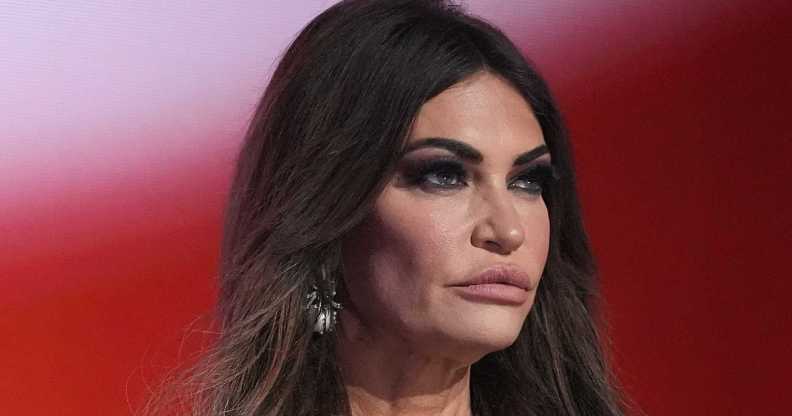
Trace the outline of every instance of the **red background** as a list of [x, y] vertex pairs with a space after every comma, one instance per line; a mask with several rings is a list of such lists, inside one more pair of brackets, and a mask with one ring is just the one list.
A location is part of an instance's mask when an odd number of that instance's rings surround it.
[[[783, 415], [792, 407], [787, 378], [792, 371], [788, 264], [792, 231], [790, 188], [792, 144], [789, 122], [792, 92], [792, 7], [783, 1], [667, 2], [580, 1], [538, 6], [518, 1], [470, 1], [470, 8], [501, 26], [538, 65], [554, 89], [571, 130], [586, 221], [601, 270], [601, 283], [613, 346], [613, 361], [626, 389], [643, 412], [653, 415]], [[139, 405], [147, 386], [195, 350], [204, 321], [195, 320], [212, 307], [221, 218], [234, 154], [248, 113], [231, 121], [217, 121], [194, 137], [203, 145], [175, 160], [143, 159], [144, 168], [112, 165], [126, 175], [90, 175], [91, 169], [73, 169], [44, 183], [39, 173], [62, 166], [92, 166], [107, 162], [73, 149], [75, 136], [62, 138], [55, 157], [19, 159], [25, 149], [41, 150], [39, 136], [6, 135], [0, 160], [0, 292], [0, 414], [53, 415], [127, 414]], [[165, 121], [144, 126], [139, 133], [159, 138], [142, 144], [155, 155], [176, 128]], [[106, 146], [114, 136], [87, 128]], [[293, 23], [293, 33], [312, 16], [299, 15]], [[5, 124], [21, 121], [5, 110]], [[271, 61], [250, 71], [271, 71]], [[258, 93], [264, 82], [249, 90]], [[26, 122], [36, 123], [35, 112]]]

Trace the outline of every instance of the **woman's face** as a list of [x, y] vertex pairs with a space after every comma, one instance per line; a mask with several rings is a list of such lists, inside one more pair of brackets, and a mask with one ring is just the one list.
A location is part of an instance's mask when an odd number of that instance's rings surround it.
[[527, 102], [507, 83], [488, 73], [482, 73], [448, 89], [423, 105], [416, 119], [407, 147], [393, 177], [379, 197], [371, 214], [344, 242], [345, 283], [348, 297], [340, 318], [342, 324], [353, 317], [371, 337], [383, 337], [403, 343], [413, 350], [431, 355], [462, 356], [475, 360], [487, 353], [505, 348], [514, 342], [531, 308], [548, 253], [549, 239], [549, 216], [541, 191], [550, 162], [540, 126]]

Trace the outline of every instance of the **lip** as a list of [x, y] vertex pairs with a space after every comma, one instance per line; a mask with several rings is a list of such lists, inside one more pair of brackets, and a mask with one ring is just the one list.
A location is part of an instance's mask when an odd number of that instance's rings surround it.
[[489, 267], [470, 278], [461, 282], [449, 285], [462, 296], [470, 300], [491, 303], [513, 304], [517, 305], [522, 304], [528, 300], [533, 286], [529, 275], [516, 266], [507, 264], [498, 264]]
[[500, 284], [514, 286], [522, 289], [526, 291], [532, 289], [532, 283], [529, 275], [516, 266], [507, 264], [498, 264], [489, 267], [471, 278], [458, 283], [455, 283], [450, 286], [466, 286], [492, 284]]

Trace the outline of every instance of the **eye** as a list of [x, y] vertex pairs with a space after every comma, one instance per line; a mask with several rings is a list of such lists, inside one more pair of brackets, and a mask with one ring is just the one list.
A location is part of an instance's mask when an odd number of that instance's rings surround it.
[[407, 174], [408, 179], [411, 184], [429, 188], [446, 189], [456, 189], [467, 185], [468, 175], [463, 165], [459, 161], [453, 160], [435, 159], [437, 160], [417, 161], [411, 166]]
[[537, 195], [542, 193], [544, 188], [541, 183], [538, 183], [530, 178], [520, 177], [513, 181], [511, 185], [516, 188], [522, 191]]
[[428, 172], [423, 177], [423, 182], [436, 186], [443, 187], [454, 187], [464, 185], [464, 180], [463, 175], [458, 172], [450, 170], [437, 170]]
[[539, 164], [531, 167], [516, 177], [509, 185], [509, 186], [532, 195], [540, 195], [550, 187], [559, 177], [552, 165], [548, 164]]

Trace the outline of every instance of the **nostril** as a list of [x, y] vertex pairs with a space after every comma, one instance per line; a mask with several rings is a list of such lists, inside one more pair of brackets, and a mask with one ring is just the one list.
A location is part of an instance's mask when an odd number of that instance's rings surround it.
[[499, 254], [508, 254], [514, 251], [506, 247], [502, 244], [496, 241], [492, 240], [489, 240], [485, 242], [486, 245], [488, 250], [496, 252]]

